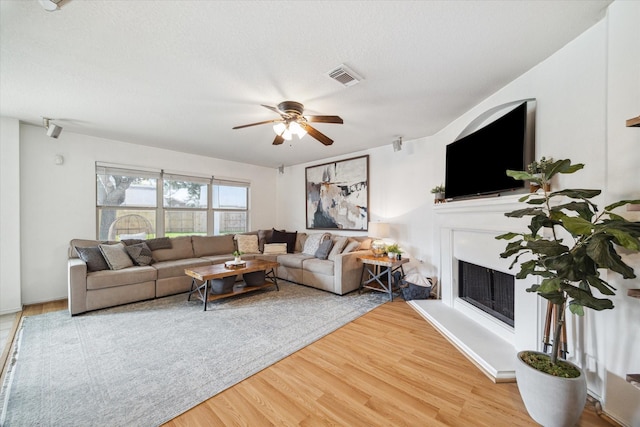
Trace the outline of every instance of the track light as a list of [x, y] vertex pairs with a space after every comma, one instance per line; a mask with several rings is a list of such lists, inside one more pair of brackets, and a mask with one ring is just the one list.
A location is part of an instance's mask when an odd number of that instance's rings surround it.
[[402, 138], [400, 135], [399, 139], [393, 141], [392, 143], [394, 152], [397, 152], [402, 150]]
[[47, 131], [47, 136], [51, 137], [52, 138], [57, 139], [61, 133], [63, 129], [62, 127], [55, 124], [50, 121], [53, 119], [47, 118], [43, 118], [44, 125]]

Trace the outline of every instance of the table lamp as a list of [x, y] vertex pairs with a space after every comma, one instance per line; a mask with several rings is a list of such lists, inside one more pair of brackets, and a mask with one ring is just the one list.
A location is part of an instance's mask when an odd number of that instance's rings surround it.
[[385, 253], [386, 245], [382, 239], [387, 238], [389, 231], [389, 224], [380, 222], [369, 222], [368, 227], [368, 233], [373, 239], [371, 245], [371, 249], [375, 257], [381, 256]]

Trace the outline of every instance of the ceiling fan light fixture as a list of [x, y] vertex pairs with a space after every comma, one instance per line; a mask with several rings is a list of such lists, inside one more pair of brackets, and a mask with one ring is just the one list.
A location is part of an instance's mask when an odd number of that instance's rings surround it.
[[281, 135], [285, 140], [290, 141], [292, 138], [293, 134], [289, 128], [287, 127]]
[[286, 126], [285, 123], [281, 122], [280, 122], [273, 125], [273, 129], [277, 136], [278, 135], [282, 135], [285, 130], [286, 130]]
[[298, 136], [299, 139], [301, 139], [308, 133], [304, 129], [300, 124], [296, 122], [292, 122], [289, 126], [289, 131]]

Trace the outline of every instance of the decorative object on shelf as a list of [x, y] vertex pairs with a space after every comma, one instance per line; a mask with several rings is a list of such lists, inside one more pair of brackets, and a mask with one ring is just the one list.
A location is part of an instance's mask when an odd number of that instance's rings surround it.
[[431, 189], [431, 193], [434, 194], [434, 198], [435, 198], [434, 202], [437, 203], [444, 203], [445, 201], [445, 186], [441, 184]]
[[534, 161], [527, 166], [527, 171], [536, 178], [529, 181], [530, 192], [533, 193], [542, 188], [546, 192], [551, 191], [551, 184], [549, 175], [551, 166], [553, 163], [553, 158], [548, 159], [543, 156], [539, 161]]
[[380, 222], [370, 222], [368, 225], [368, 234], [374, 239], [371, 244], [371, 250], [375, 257], [383, 256], [386, 250], [386, 245], [383, 239], [387, 237], [389, 232], [389, 224]]
[[402, 251], [398, 244], [394, 243], [395, 244], [389, 245], [386, 249], [386, 250], [390, 259], [395, 259], [400, 260]]
[[234, 259], [234, 263], [236, 264], [240, 264], [242, 262], [241, 255], [243, 255], [243, 252], [237, 250], [233, 252]]
[[[532, 285], [527, 291], [537, 293], [554, 305], [555, 324], [553, 334], [551, 354], [539, 353], [546, 359], [546, 365], [566, 376], [571, 375], [559, 365], [564, 361], [558, 359], [567, 303], [571, 313], [583, 315], [585, 306], [596, 310], [613, 309], [613, 302], [605, 296], [615, 295], [615, 289], [600, 277], [599, 269], [606, 268], [618, 273], [625, 279], [636, 278], [633, 269], [624, 262], [617, 251], [618, 246], [634, 253], [640, 251], [640, 222], [631, 222], [612, 212], [616, 208], [631, 204], [640, 204], [640, 200], [623, 200], [605, 207], [601, 214], [591, 199], [599, 195], [602, 191], [587, 189], [567, 189], [559, 191], [530, 194], [520, 198], [520, 202], [526, 202], [528, 207], [504, 214], [512, 218], [532, 217], [527, 232], [511, 232], [495, 237], [509, 241], [504, 252], [499, 255], [503, 258], [516, 257], [509, 268], [518, 263], [520, 256], [524, 255], [529, 260], [519, 263], [520, 270], [515, 277], [519, 280], [533, 275], [541, 278], [540, 284]], [[582, 412], [586, 397], [586, 387], [585, 374], [578, 367], [577, 374], [583, 380], [567, 379], [585, 385], [571, 386], [552, 385], [551, 390], [535, 388], [538, 380], [529, 380], [533, 375], [527, 371], [536, 369], [523, 362], [516, 371], [517, 382], [526, 407], [531, 417], [544, 425], [574, 425]], [[571, 160], [563, 159], [548, 164], [543, 179], [527, 171], [507, 171], [507, 175], [519, 180], [528, 180], [543, 184], [558, 173], [571, 174], [583, 168], [583, 164], [571, 164]], [[556, 424], [546, 417], [552, 415], [561, 417], [563, 424]], [[556, 198], [571, 198], [569, 203], [555, 203]], [[605, 298], [599, 298], [592, 293], [591, 288], [595, 288]], [[519, 364], [523, 359], [523, 353], [519, 353]], [[558, 377], [557, 382], [565, 380]], [[540, 233], [545, 228], [548, 232]]]
[[306, 168], [305, 176], [306, 200], [306, 229], [339, 229], [343, 231], [366, 231], [368, 222], [369, 188], [369, 175], [368, 171], [369, 155], [327, 163]]

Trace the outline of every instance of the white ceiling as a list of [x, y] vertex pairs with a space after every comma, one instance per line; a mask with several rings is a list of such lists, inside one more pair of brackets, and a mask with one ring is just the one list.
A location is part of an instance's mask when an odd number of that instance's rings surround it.
[[[71, 0], [56, 12], [45, 12], [36, 0], [0, 0], [0, 114], [41, 126], [43, 116], [52, 117], [64, 130], [60, 142], [67, 131], [264, 166], [292, 165], [390, 144], [398, 136], [410, 140], [434, 134], [494, 92], [552, 54], [602, 18], [610, 0], [552, 1], [147, 1]], [[231, 127], [279, 117], [259, 104], [275, 105], [284, 100], [303, 102], [307, 114], [340, 115], [345, 125], [318, 123], [316, 128], [336, 141], [328, 148], [308, 136], [276, 147], [271, 144], [275, 135], [269, 124], [232, 131]], [[365, 78], [359, 84], [346, 88], [325, 74], [343, 62]]]

